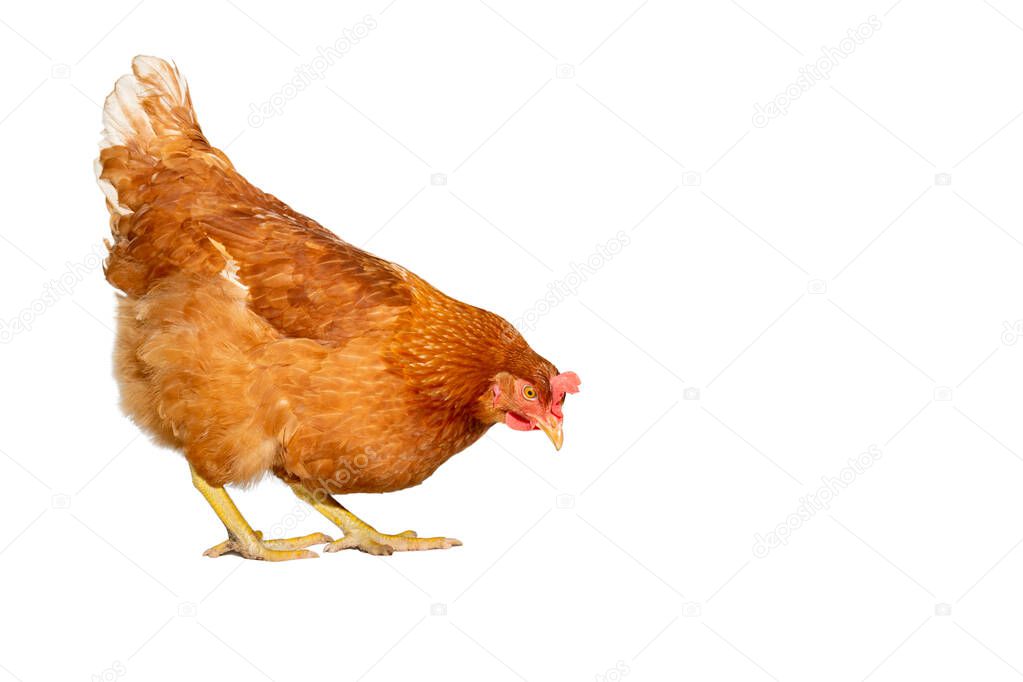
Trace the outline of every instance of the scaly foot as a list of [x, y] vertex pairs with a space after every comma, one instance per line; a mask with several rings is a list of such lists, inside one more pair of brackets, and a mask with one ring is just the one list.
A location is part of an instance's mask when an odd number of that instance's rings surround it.
[[367, 526], [350, 531], [346, 531], [343, 538], [329, 543], [323, 547], [325, 552], [334, 552], [346, 549], [354, 549], [374, 555], [389, 555], [396, 551], [415, 551], [437, 549], [444, 549], [463, 545], [460, 541], [452, 538], [440, 537], [419, 538], [415, 532], [410, 530], [394, 535], [381, 533], [371, 527]]
[[210, 557], [218, 557], [229, 552], [234, 552], [248, 559], [275, 561], [282, 561], [294, 559], [317, 558], [317, 553], [303, 549], [316, 544], [332, 543], [332, 538], [322, 533], [315, 533], [299, 537], [262, 540], [262, 531], [254, 531], [256, 538], [244, 540], [232, 536], [227, 540], [205, 551], [204, 555]]
[[356, 549], [373, 555], [389, 555], [396, 551], [413, 551], [448, 548], [462, 545], [458, 539], [441, 537], [419, 538], [415, 532], [410, 530], [394, 535], [381, 533], [354, 515], [330, 495], [314, 493], [300, 483], [293, 482], [289, 484], [298, 497], [312, 506], [342, 530], [344, 537], [325, 546], [323, 551], [334, 552], [346, 549]]

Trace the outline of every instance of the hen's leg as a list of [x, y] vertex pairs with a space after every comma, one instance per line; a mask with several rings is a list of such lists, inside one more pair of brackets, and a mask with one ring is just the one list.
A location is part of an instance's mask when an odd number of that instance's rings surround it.
[[326, 494], [315, 494], [299, 483], [288, 483], [298, 497], [312, 506], [342, 530], [344, 534], [343, 538], [325, 545], [324, 551], [333, 552], [345, 549], [356, 549], [373, 555], [389, 555], [396, 551], [410, 551], [448, 548], [462, 545], [458, 539], [441, 537], [419, 538], [413, 530], [393, 535], [381, 533], [350, 512], [331, 496]]
[[307, 546], [331, 542], [331, 538], [321, 533], [317, 533], [295, 538], [262, 540], [262, 532], [253, 530], [241, 514], [223, 487], [215, 487], [206, 482], [194, 469], [190, 467], [193, 484], [200, 491], [227, 529], [229, 539], [209, 549], [203, 554], [214, 558], [228, 552], [235, 552], [246, 558], [274, 561], [318, 557], [316, 553], [303, 549]]

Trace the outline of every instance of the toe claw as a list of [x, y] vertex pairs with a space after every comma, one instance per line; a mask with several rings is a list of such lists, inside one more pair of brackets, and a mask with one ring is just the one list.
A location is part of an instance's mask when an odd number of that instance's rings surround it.
[[214, 558], [221, 556], [226, 553], [234, 550], [234, 546], [233, 541], [229, 539], [222, 542], [207, 549], [203, 552], [203, 556]]

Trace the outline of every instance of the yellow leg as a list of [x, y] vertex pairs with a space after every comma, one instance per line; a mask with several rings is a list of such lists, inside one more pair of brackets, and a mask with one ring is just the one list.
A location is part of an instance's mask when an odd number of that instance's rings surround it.
[[289, 484], [295, 494], [301, 499], [312, 506], [342, 530], [344, 534], [343, 538], [325, 545], [323, 551], [334, 552], [344, 549], [355, 549], [375, 555], [389, 555], [396, 551], [411, 551], [448, 548], [462, 545], [458, 539], [441, 537], [419, 538], [415, 532], [410, 530], [395, 535], [381, 533], [360, 519], [344, 507], [330, 495], [311, 492], [301, 484]]
[[316, 553], [303, 549], [308, 546], [332, 542], [331, 538], [321, 533], [317, 533], [295, 538], [263, 540], [261, 532], [252, 529], [223, 487], [215, 487], [206, 482], [194, 469], [190, 467], [193, 483], [210, 505], [227, 529], [228, 540], [208, 549], [204, 554], [211, 557], [216, 557], [228, 552], [235, 552], [246, 558], [274, 561], [318, 557]]

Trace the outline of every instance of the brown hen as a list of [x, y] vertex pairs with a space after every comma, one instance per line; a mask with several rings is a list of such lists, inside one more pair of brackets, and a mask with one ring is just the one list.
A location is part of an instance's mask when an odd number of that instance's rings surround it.
[[[499, 316], [448, 297], [408, 270], [358, 249], [242, 178], [222, 151], [210, 146], [198, 126], [188, 90], [176, 68], [157, 58], [140, 56], [106, 100], [98, 177], [107, 197], [113, 239], [105, 271], [108, 281], [121, 292], [114, 366], [125, 411], [159, 442], [184, 452], [194, 482], [227, 527], [228, 540], [206, 551], [210, 557], [233, 551], [247, 558], [277, 560], [317, 556], [304, 547], [326, 542], [326, 551], [353, 548], [376, 554], [460, 545], [449, 537], [419, 538], [413, 532], [385, 535], [358, 519], [331, 496], [337, 493], [394, 491], [421, 483], [451, 456], [469, 446], [499, 421], [519, 430], [542, 429], [559, 449], [562, 442], [562, 406], [566, 394], [576, 392], [580, 381], [535, 353], [513, 326]], [[344, 537], [336, 541], [320, 533], [297, 538], [266, 540], [246, 523], [223, 486], [251, 484], [270, 472], [342, 529]]]

